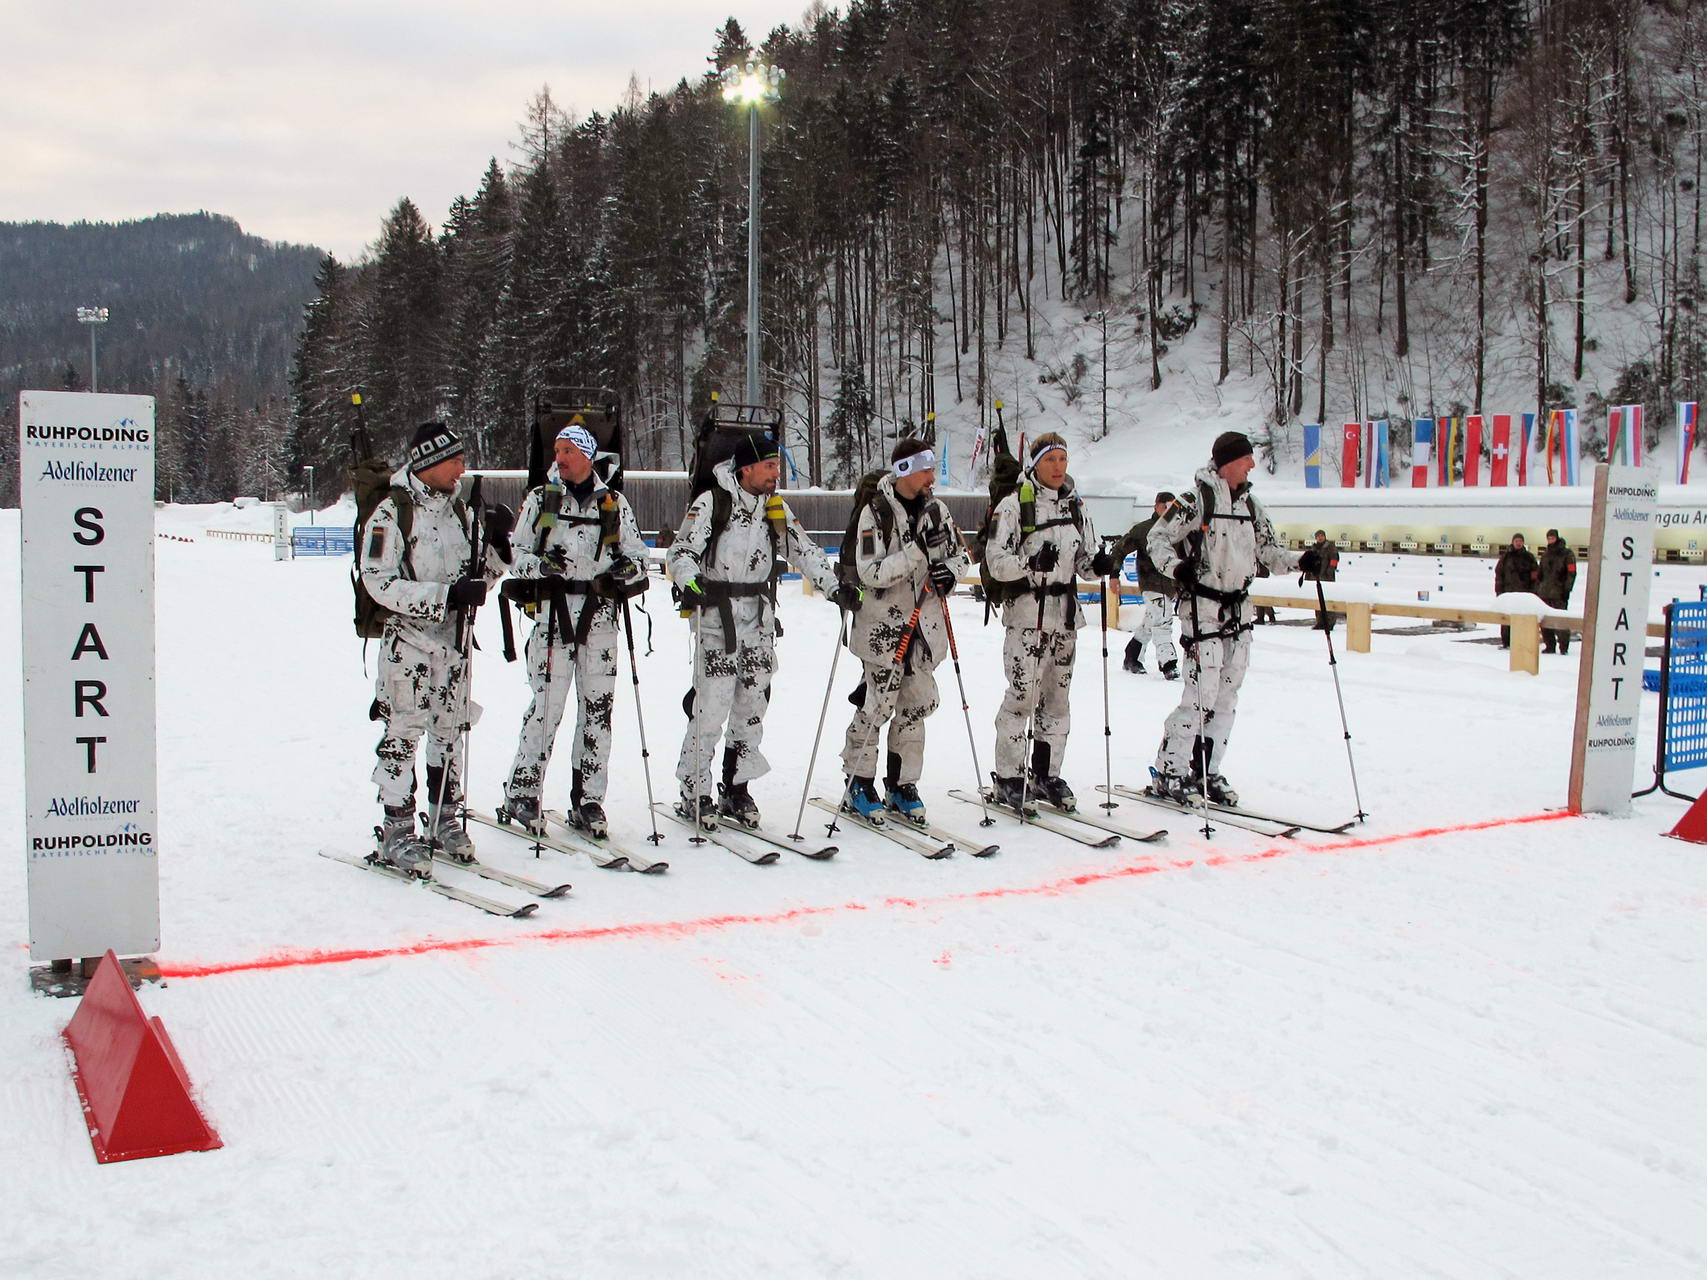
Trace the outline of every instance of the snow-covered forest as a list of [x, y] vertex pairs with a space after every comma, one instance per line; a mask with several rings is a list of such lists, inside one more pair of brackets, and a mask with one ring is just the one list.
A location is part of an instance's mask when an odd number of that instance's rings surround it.
[[442, 415], [467, 434], [482, 465], [519, 465], [529, 396], [548, 383], [607, 384], [628, 396], [632, 464], [680, 466], [689, 424], [715, 389], [738, 399], [744, 347], [747, 133], [744, 111], [723, 101], [717, 73], [753, 57], [787, 71], [779, 103], [763, 110], [763, 368], [767, 399], [782, 405], [806, 479], [842, 483], [929, 413], [975, 427], [1004, 392], [993, 371], [1020, 363], [1060, 406], [1082, 408], [1083, 439], [1113, 430], [1080, 395], [1095, 358], [1038, 343], [1052, 317], [1093, 315], [1107, 334], [1103, 364], [1159, 389], [1169, 346], [1192, 336], [1218, 379], [1258, 385], [1269, 427], [1337, 416], [1422, 415], [1643, 402], [1656, 435], [1672, 398], [1696, 399], [1701, 372], [1701, 199], [1707, 10], [1689, 0], [859, 0], [751, 40], [732, 19], [717, 34], [703, 74], [578, 120], [566, 117], [545, 90], [529, 105], [515, 164], [493, 162], [436, 231], [409, 199], [399, 200], [361, 264], [324, 260], [297, 354], [291, 464], [336, 468], [348, 433], [348, 392], [362, 390], [384, 443], [396, 447], [414, 423]]

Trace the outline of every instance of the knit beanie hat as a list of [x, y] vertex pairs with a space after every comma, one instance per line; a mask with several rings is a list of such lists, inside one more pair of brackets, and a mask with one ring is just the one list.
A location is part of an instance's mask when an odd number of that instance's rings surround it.
[[732, 456], [734, 468], [737, 471], [764, 460], [779, 457], [779, 449], [776, 441], [772, 438], [755, 433], [744, 434], [737, 444]]
[[1215, 467], [1219, 468], [1233, 461], [1246, 456], [1250, 456], [1255, 452], [1248, 436], [1236, 431], [1228, 431], [1217, 437], [1212, 447], [1211, 458]]
[[407, 468], [414, 473], [419, 473], [439, 463], [464, 453], [465, 449], [459, 438], [443, 422], [427, 422], [418, 427], [410, 446]]

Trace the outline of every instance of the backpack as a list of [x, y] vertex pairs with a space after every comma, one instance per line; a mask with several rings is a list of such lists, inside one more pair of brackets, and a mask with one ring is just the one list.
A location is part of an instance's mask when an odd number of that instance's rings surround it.
[[[731, 458], [742, 440], [753, 435], [780, 438], [781, 412], [763, 406], [723, 405], [714, 392], [712, 406], [696, 431], [689, 486], [688, 507], [708, 490], [712, 496], [710, 527], [703, 562], [709, 564], [714, 558], [718, 542], [732, 514], [732, 495], [712, 477], [715, 467]], [[773, 565], [782, 544], [775, 521], [766, 521], [772, 540]]]
[[615, 391], [601, 388], [569, 387], [549, 387], [535, 397], [529, 453], [527, 489], [531, 490], [546, 483], [549, 469], [554, 461], [555, 440], [561, 430], [578, 417], [594, 438], [599, 450], [594, 459], [594, 469], [600, 481], [615, 492], [622, 491], [623, 428], [620, 398]]
[[886, 544], [894, 532], [894, 512], [887, 501], [879, 501], [879, 483], [888, 472], [880, 470], [866, 473], [860, 479], [855, 488], [850, 512], [840, 547], [838, 566], [838, 580], [851, 585], [858, 586], [856, 562], [852, 549], [858, 534], [861, 514], [868, 506], [873, 510], [879, 534]]
[[992, 577], [985, 554], [997, 507], [1011, 492], [1020, 491], [1022, 537], [1035, 529], [1035, 492], [1030, 483], [1021, 481], [1022, 469], [1019, 460], [1010, 450], [1004, 425], [999, 424], [993, 432], [991, 443], [992, 456], [988, 503], [976, 539], [981, 589], [986, 603], [986, 623], [990, 611], [1026, 594], [1030, 588], [1023, 580], [1005, 582]]

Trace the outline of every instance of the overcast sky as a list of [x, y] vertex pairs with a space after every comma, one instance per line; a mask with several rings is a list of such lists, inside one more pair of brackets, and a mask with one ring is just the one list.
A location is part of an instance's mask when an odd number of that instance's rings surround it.
[[315, 244], [351, 262], [377, 237], [383, 215], [407, 194], [437, 228], [456, 194], [473, 195], [490, 156], [509, 167], [529, 99], [544, 85], [577, 119], [621, 101], [632, 74], [644, 89], [663, 90], [706, 71], [718, 28], [732, 15], [756, 45], [778, 24], [798, 25], [806, 0], [742, 0], [739, 10], [684, 0], [632, 0], [629, 4], [522, 0], [303, 0], [293, 4], [190, 0], [145, 4], [90, 0], [65, 8], [38, 0], [3, 0], [0, 17], [7, 47], [5, 89], [0, 94], [0, 221], [117, 221], [201, 209], [233, 216], [248, 233], [272, 240]]

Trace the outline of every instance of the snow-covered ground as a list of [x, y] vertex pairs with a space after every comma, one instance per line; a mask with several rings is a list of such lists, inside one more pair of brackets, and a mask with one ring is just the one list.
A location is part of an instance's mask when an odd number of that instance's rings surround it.
[[[1368, 823], [1348, 836], [1278, 841], [1223, 828], [1210, 840], [1162, 812], [1126, 803], [1119, 818], [1173, 828], [1165, 844], [1098, 851], [1005, 824], [995, 858], [930, 861], [854, 831], [835, 860], [756, 867], [668, 832], [666, 876], [604, 871], [476, 829], [491, 862], [575, 882], [528, 921], [507, 921], [314, 856], [319, 848], [360, 849], [372, 821], [370, 689], [349, 623], [348, 561], [273, 562], [267, 545], [208, 541], [201, 531], [265, 513], [163, 510], [157, 542], [164, 987], [141, 993], [175, 1039], [224, 1149], [103, 1167], [94, 1162], [58, 1036], [73, 1005], [28, 995], [23, 858], [0, 893], [0, 925], [15, 954], [0, 1030], [0, 1277], [821, 1277], [1484, 1277], [1681, 1280], [1707, 1275], [1707, 848], [1662, 838], [1685, 806], [1647, 798], [1629, 821], [1562, 817], [1577, 656], [1546, 658], [1540, 677], [1512, 676], [1490, 633], [1386, 635], [1338, 664]], [[1254, 805], [1345, 819], [1355, 808], [1322, 634], [1287, 625], [1260, 629], [1227, 772]], [[834, 613], [785, 589], [783, 657], [765, 746], [776, 770], [754, 787], [771, 823], [791, 828], [829, 665]], [[482, 616], [471, 777], [482, 805], [496, 798], [526, 698], [522, 672], [501, 662], [495, 609]], [[653, 592], [654, 652], [640, 664], [656, 789], [666, 795], [683, 720], [685, 629]], [[1111, 636], [1114, 777], [1139, 780], [1178, 687], [1121, 672]], [[924, 790], [938, 820], [974, 832], [978, 813], [945, 795], [973, 778], [952, 670], [945, 665]], [[964, 599], [954, 604], [980, 758], [989, 767], [1000, 634]], [[1103, 773], [1098, 635], [1084, 633], [1068, 774], [1088, 807]], [[648, 830], [632, 702], [623, 670], [611, 808], [618, 835], [634, 842]], [[1347, 557], [1346, 578], [1385, 586], [1402, 570], [1485, 596], [1487, 564]], [[0, 704], [0, 827], [22, 835], [19, 703]], [[17, 636], [17, 516], [0, 512], [0, 637]], [[855, 668], [843, 657], [815, 783], [829, 795]], [[1657, 594], [1694, 598], [1702, 571], [1665, 570]]]

